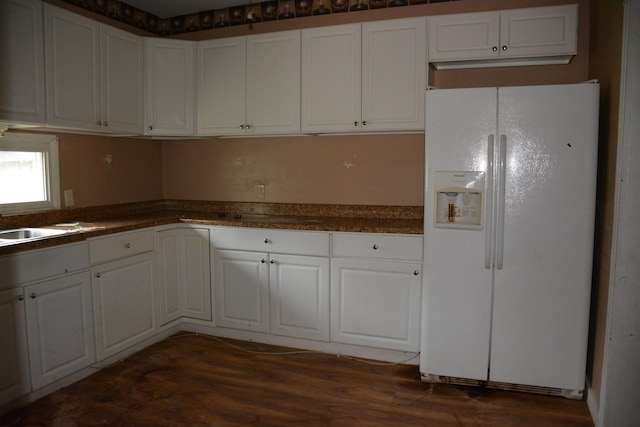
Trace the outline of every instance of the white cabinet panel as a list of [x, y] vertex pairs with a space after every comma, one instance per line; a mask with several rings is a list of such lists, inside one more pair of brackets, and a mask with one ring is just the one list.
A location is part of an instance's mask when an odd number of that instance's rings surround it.
[[352, 233], [334, 233], [332, 236], [332, 257], [350, 257], [379, 259], [422, 262], [422, 255], [423, 237], [418, 235], [414, 236], [382, 234]]
[[146, 57], [146, 115], [145, 134], [150, 135], [193, 135], [195, 122], [194, 110], [195, 106], [194, 95], [194, 62], [195, 42], [157, 38], [145, 38]]
[[31, 369], [31, 381], [33, 389], [40, 388], [92, 364], [95, 360], [95, 353], [90, 276], [88, 271], [24, 287], [27, 313], [27, 322], [29, 342], [29, 357]]
[[421, 17], [309, 29], [302, 32], [302, 130], [306, 132], [364, 132], [424, 130], [424, 95], [427, 79], [426, 38], [426, 18]]
[[44, 48], [42, 2], [38, 0], [3, 0], [0, 4], [0, 74], [2, 81], [0, 88], [0, 121], [45, 125], [45, 93]]
[[331, 262], [332, 275], [331, 286], [331, 341], [336, 342], [415, 352], [419, 351], [420, 299], [421, 291], [420, 264], [409, 263], [333, 258]]
[[198, 86], [197, 90], [198, 102], [198, 135], [286, 134], [298, 133], [300, 129], [300, 31], [284, 31], [245, 37], [239, 37], [198, 42]]
[[159, 307], [160, 325], [165, 324], [184, 316], [185, 317], [211, 321], [211, 290], [209, 234], [209, 229], [176, 228], [168, 230], [159, 231], [156, 236], [157, 244]]
[[47, 124], [51, 126], [99, 131], [101, 130], [100, 93], [100, 23], [45, 3], [45, 38], [47, 103]]
[[201, 135], [231, 135], [244, 133], [246, 95], [246, 37], [232, 37], [198, 42], [197, 46], [198, 88], [197, 93], [198, 107], [197, 132]]
[[302, 118], [301, 131], [306, 132], [338, 131], [351, 132], [360, 130], [361, 112], [361, 24], [350, 24], [341, 26], [334, 26], [306, 29], [302, 31], [302, 99], [301, 112]]
[[577, 52], [578, 4], [568, 4], [555, 6], [460, 14], [430, 16], [428, 20], [429, 36], [429, 61], [438, 69], [486, 67], [540, 64], [567, 64]]
[[47, 98], [47, 125], [56, 127], [104, 132], [141, 134], [143, 129], [144, 117], [144, 53], [143, 38], [53, 6], [45, 4], [45, 38]]
[[258, 229], [231, 227], [215, 228], [212, 237], [213, 246], [217, 248], [228, 249], [290, 254], [298, 255], [329, 256], [329, 234], [324, 232], [265, 229]]
[[329, 258], [271, 254], [269, 267], [270, 283], [270, 330], [272, 334], [325, 341], [329, 340]]
[[121, 30], [105, 25], [101, 25], [102, 85], [102, 120], [103, 128], [111, 132], [142, 134], [144, 125], [144, 45], [143, 38]]
[[22, 288], [0, 291], [0, 367], [0, 406], [28, 392], [30, 388], [26, 325], [25, 318], [25, 298]]
[[362, 117], [363, 131], [391, 131], [424, 130], [424, 93], [427, 86], [426, 19], [422, 17], [396, 20], [388, 20], [369, 22], [362, 25]]
[[215, 256], [215, 288], [216, 318], [218, 326], [261, 332], [269, 332], [269, 284], [268, 257], [266, 253], [262, 253], [239, 251], [217, 250]]
[[102, 360], [128, 348], [154, 335], [157, 330], [155, 307], [154, 275], [155, 265], [153, 253], [145, 253], [92, 267], [92, 286], [94, 303], [97, 359]]

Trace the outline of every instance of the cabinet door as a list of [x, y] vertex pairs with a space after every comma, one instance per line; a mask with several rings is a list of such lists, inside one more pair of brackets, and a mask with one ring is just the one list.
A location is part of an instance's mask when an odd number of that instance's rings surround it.
[[145, 134], [150, 135], [192, 135], [194, 130], [194, 42], [186, 41], [155, 38], [146, 38], [146, 80], [147, 94], [146, 125]]
[[198, 106], [197, 131], [199, 135], [231, 135], [244, 133], [246, 121], [245, 112], [246, 99], [245, 95], [246, 81], [246, 37], [234, 37], [197, 42], [197, 68], [198, 72], [197, 97]]
[[465, 60], [485, 59], [499, 56], [500, 38], [500, 12], [496, 11], [486, 12], [432, 16], [428, 17], [429, 39], [429, 62]]
[[215, 255], [215, 290], [216, 320], [218, 326], [261, 332], [269, 332], [269, 291], [267, 254], [253, 252], [218, 250]]
[[101, 25], [102, 103], [102, 120], [104, 129], [111, 132], [142, 134], [144, 125], [144, 38], [129, 33], [106, 25]]
[[25, 319], [25, 303], [22, 288], [19, 288], [0, 292], [0, 406], [30, 391], [29, 382], [29, 372], [27, 342], [27, 335]]
[[577, 21], [578, 5], [573, 3], [568, 5], [508, 10], [501, 12], [500, 31], [501, 44], [500, 48], [501, 56], [518, 57], [556, 55], [573, 55], [577, 53]]
[[97, 357], [98, 361], [102, 360], [128, 348], [154, 335], [157, 329], [155, 311], [154, 275], [155, 265], [152, 252], [131, 257], [92, 267], [92, 286], [94, 303]]
[[47, 125], [98, 131], [101, 130], [99, 50], [100, 41], [99, 26], [97, 22], [70, 12], [45, 4], [45, 34], [46, 74], [47, 96]]
[[341, 259], [334, 258], [331, 262], [331, 341], [336, 342], [415, 352], [419, 351], [420, 297], [421, 293], [420, 264], [407, 263]]
[[301, 131], [306, 132], [347, 132], [360, 131], [361, 124], [361, 24], [350, 24], [346, 25], [314, 28], [302, 30], [302, 66], [301, 81], [302, 85], [301, 102]]
[[246, 86], [247, 130], [247, 134], [272, 134], [295, 133], [300, 132], [300, 31], [284, 31], [247, 37], [247, 79]]
[[44, 125], [45, 121], [45, 104], [44, 43], [42, 17], [42, 3], [38, 0], [3, 0], [0, 4], [0, 75], [2, 79], [0, 86], [0, 121]]
[[90, 276], [88, 271], [25, 287], [28, 335], [29, 339], [29, 357], [31, 369], [31, 382], [34, 390], [42, 387], [90, 365], [95, 361], [95, 355]]
[[310, 257], [276, 254], [271, 254], [269, 267], [270, 305], [270, 330], [272, 334], [325, 341], [329, 341], [329, 258]]
[[427, 79], [426, 38], [426, 17], [371, 22], [362, 24], [362, 123], [364, 131], [424, 130], [424, 97]]
[[183, 316], [196, 319], [205, 320], [212, 320], [211, 313], [211, 295], [210, 262], [209, 230], [205, 229], [187, 229], [182, 229], [184, 277], [184, 286], [182, 287], [181, 302], [181, 311]]
[[181, 248], [180, 229], [162, 231], [157, 233], [156, 242], [158, 274], [157, 278], [158, 284], [159, 301], [158, 308], [160, 325], [163, 325], [181, 317], [180, 301], [180, 296], [183, 277], [183, 268], [181, 264], [182, 257], [180, 252]]

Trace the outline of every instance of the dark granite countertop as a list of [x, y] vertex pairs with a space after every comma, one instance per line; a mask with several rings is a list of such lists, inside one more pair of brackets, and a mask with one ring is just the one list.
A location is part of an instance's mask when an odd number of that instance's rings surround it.
[[[204, 211], [199, 205], [197, 210], [160, 209], [148, 210], [146, 214], [143, 209], [133, 209], [129, 206], [122, 212], [105, 212], [103, 219], [97, 212], [87, 212], [88, 221], [73, 221], [73, 225], [61, 226], [56, 224], [68, 222], [68, 218], [82, 218], [82, 212], [76, 212], [76, 217], [48, 217], [54, 221], [47, 223], [40, 219], [38, 224], [12, 222], [14, 228], [23, 226], [68, 229], [69, 233], [27, 242], [0, 246], [0, 255], [26, 251], [82, 241], [92, 237], [145, 228], [178, 223], [202, 225], [317, 231], [413, 234], [423, 234], [423, 219], [402, 214], [407, 209], [400, 209], [400, 214], [394, 215], [392, 210], [366, 209], [344, 216], [335, 216], [331, 214], [341, 213], [334, 209], [319, 208], [316, 215], [305, 206], [300, 209], [287, 208], [273, 209], [266, 213], [263, 207], [257, 209], [243, 205], [238, 209], [229, 211], [229, 205], [224, 210], [209, 209]], [[376, 213], [379, 217], [362, 216], [363, 213]], [[193, 207], [185, 203], [186, 207]], [[10, 228], [5, 225], [4, 229]]]

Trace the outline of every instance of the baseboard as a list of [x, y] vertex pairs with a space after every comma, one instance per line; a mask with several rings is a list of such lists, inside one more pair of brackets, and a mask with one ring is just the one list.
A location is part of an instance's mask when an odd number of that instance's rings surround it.
[[596, 399], [595, 394], [596, 394], [592, 388], [589, 380], [587, 380], [586, 402], [593, 421], [595, 427], [600, 427], [600, 422], [599, 403]]

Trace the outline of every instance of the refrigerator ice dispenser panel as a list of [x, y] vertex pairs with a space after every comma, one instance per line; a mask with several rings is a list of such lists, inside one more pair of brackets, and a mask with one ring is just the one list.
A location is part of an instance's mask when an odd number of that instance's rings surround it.
[[436, 171], [435, 176], [435, 200], [434, 227], [460, 229], [482, 230], [483, 226], [483, 196], [485, 189], [485, 173], [477, 171]]

